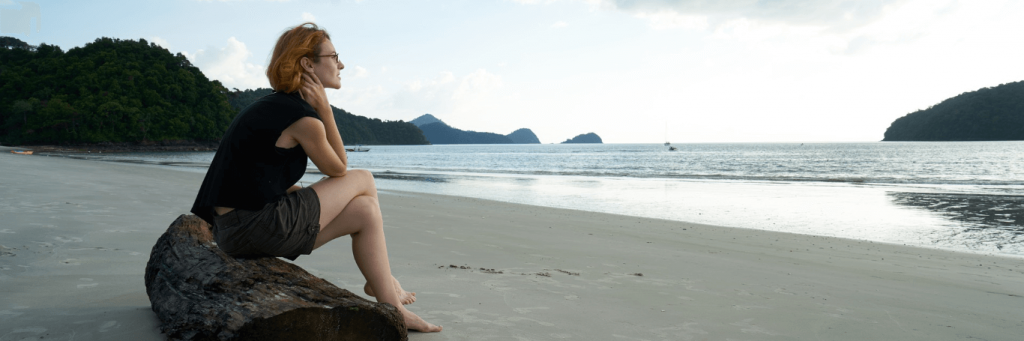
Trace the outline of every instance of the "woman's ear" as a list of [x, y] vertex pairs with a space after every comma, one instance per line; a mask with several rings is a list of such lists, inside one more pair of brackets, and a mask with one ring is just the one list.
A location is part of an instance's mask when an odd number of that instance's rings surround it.
[[301, 67], [307, 72], [312, 73], [313, 73], [313, 71], [312, 62], [310, 58], [306, 57], [301, 57], [300, 62]]

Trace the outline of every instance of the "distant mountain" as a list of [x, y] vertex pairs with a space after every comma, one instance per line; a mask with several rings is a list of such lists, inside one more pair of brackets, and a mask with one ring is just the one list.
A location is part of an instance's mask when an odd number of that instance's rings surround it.
[[469, 131], [464, 131], [459, 129], [453, 128], [442, 122], [437, 122], [428, 124], [419, 127], [428, 141], [432, 144], [513, 144], [512, 140], [503, 135], [493, 133]]
[[[348, 145], [360, 144], [373, 145], [420, 145], [429, 143], [420, 130], [410, 122], [398, 121], [387, 121], [355, 115], [332, 105], [333, 115], [343, 142]], [[271, 94], [274, 90], [267, 88], [261, 88], [253, 90], [235, 90], [227, 93], [229, 103], [235, 110], [239, 111], [264, 96]]]
[[883, 141], [991, 141], [1024, 140], [1024, 81], [1020, 81], [964, 93], [946, 100], [925, 110], [916, 111], [895, 120], [885, 132]]
[[599, 144], [603, 143], [600, 137], [596, 134], [591, 132], [591, 133], [577, 135], [577, 136], [562, 142], [563, 144], [572, 143], [595, 143]]
[[507, 135], [485, 132], [466, 131], [452, 127], [430, 114], [425, 114], [409, 122], [419, 127], [428, 141], [432, 144], [511, 144], [515, 143], [522, 144], [540, 144], [539, 140], [531, 130], [526, 128], [519, 129]]
[[528, 128], [521, 128], [505, 136], [515, 143], [520, 144], [539, 144], [540, 142], [536, 135]]
[[428, 113], [408, 122], [420, 127], [427, 124], [443, 122], [432, 115]]

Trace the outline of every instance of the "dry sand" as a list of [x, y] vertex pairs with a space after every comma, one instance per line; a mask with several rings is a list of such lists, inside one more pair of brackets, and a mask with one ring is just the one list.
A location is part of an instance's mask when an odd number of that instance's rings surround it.
[[[410, 334], [410, 340], [810, 340], [1020, 340], [1024, 332], [1024, 260], [843, 239], [729, 228], [435, 195], [382, 191], [381, 197], [393, 270], [406, 289], [418, 292], [418, 301], [408, 308], [446, 329], [438, 334]], [[202, 173], [141, 165], [10, 154], [0, 150], [0, 340], [163, 339], [145, 293], [142, 274], [154, 241], [179, 214], [187, 213], [202, 178]], [[353, 262], [348, 241], [338, 240], [295, 263], [341, 287], [360, 293], [363, 282]]]

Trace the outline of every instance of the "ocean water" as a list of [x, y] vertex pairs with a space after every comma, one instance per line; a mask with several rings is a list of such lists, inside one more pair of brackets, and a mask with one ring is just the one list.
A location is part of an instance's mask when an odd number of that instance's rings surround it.
[[[380, 189], [455, 195], [527, 204], [756, 229], [838, 237], [1024, 257], [1024, 142], [989, 142], [873, 143], [677, 144], [678, 152], [660, 144], [370, 146], [370, 153], [349, 153], [350, 167], [372, 170]], [[72, 157], [163, 165], [203, 171], [212, 159], [213, 152], [171, 153], [89, 154]], [[313, 182], [321, 176], [311, 162], [304, 182]]]

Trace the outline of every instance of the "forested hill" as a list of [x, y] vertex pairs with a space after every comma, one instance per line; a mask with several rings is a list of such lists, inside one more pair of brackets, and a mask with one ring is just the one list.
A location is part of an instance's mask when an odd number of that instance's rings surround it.
[[[0, 37], [0, 144], [11, 145], [125, 143], [150, 144], [154, 142], [209, 142], [219, 140], [240, 108], [271, 92], [267, 89], [227, 91], [218, 81], [208, 79], [181, 54], [172, 54], [166, 49], [142, 39], [137, 41], [103, 38], [65, 52], [59, 46], [43, 44], [34, 47], [13, 37]], [[418, 127], [401, 121], [388, 122], [354, 115], [334, 107], [343, 139], [350, 144], [428, 144]]]
[[885, 133], [883, 141], [979, 141], [1024, 140], [1024, 81], [1020, 81], [964, 93], [946, 100], [927, 109], [914, 112], [895, 120]]
[[22, 144], [55, 144], [184, 140], [206, 141], [219, 139], [229, 124], [235, 112], [228, 103], [225, 88], [217, 81], [209, 80], [181, 54], [172, 54], [165, 49], [142, 39], [138, 41], [100, 38], [83, 46], [64, 51], [59, 46], [43, 44], [33, 47], [12, 37], [0, 37], [0, 143], [9, 145]]
[[[421, 130], [411, 123], [400, 121], [383, 121], [379, 119], [373, 119], [352, 114], [342, 109], [332, 106], [332, 110], [341, 136], [346, 145], [364, 144], [369, 145], [404, 145], [429, 144]], [[262, 97], [272, 93], [272, 89], [266, 88], [260, 88], [253, 90], [236, 90], [228, 93], [228, 98], [231, 105], [235, 110], [240, 110]]]
[[455, 128], [449, 126], [443, 122], [436, 122], [423, 125], [419, 127], [430, 142], [432, 144], [511, 144], [514, 142], [506, 136], [494, 133], [469, 131], [465, 131]]
[[468, 131], [452, 127], [441, 120], [428, 113], [409, 121], [421, 130], [428, 141], [432, 144], [536, 144], [540, 143], [536, 136], [530, 129], [524, 128], [519, 129], [507, 135], [485, 132]]
[[581, 134], [574, 137], [560, 143], [564, 144], [585, 143], [594, 143], [599, 144], [603, 143], [602, 139], [595, 133], [591, 132], [592, 133]]

